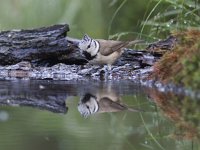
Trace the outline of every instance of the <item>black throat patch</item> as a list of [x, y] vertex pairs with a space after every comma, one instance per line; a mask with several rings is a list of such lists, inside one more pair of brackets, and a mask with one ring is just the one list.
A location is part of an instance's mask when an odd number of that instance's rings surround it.
[[81, 98], [82, 103], [85, 103], [89, 101], [91, 97], [92, 98], [97, 99], [95, 98], [97, 97], [89, 93], [86, 93], [82, 99]]
[[97, 54], [93, 56], [91, 56], [91, 54], [86, 51], [83, 51], [83, 53], [87, 60], [93, 60], [97, 55]]

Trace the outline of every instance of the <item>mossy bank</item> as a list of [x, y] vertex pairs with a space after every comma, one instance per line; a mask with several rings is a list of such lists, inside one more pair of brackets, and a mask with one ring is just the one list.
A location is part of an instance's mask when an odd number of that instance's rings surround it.
[[199, 90], [200, 88], [200, 30], [198, 30], [190, 29], [190, 30], [178, 32], [173, 33], [173, 34], [177, 39], [177, 43], [173, 50], [166, 52], [160, 60], [154, 64], [153, 69], [153, 71], [150, 77], [156, 80], [159, 80], [164, 83], [175, 83], [176, 85], [180, 85], [193, 90]]

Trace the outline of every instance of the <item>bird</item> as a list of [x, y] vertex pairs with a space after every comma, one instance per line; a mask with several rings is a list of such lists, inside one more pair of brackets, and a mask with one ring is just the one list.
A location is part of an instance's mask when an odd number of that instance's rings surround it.
[[126, 105], [122, 103], [122, 100], [120, 96], [115, 91], [106, 89], [100, 89], [95, 92], [87, 91], [82, 95], [78, 104], [78, 110], [82, 116], [86, 118], [91, 115], [96, 113], [113, 112], [125, 111], [125, 110], [133, 112], [140, 112], [141, 110], [129, 107]]
[[78, 46], [82, 53], [86, 58], [88, 60], [89, 64], [96, 65], [108, 65], [109, 71], [111, 68], [111, 67], [122, 54], [124, 51], [124, 49], [135, 44], [143, 42], [143, 40], [125, 41], [106, 40], [102, 39], [94, 39], [85, 34], [82, 39], [78, 42]]

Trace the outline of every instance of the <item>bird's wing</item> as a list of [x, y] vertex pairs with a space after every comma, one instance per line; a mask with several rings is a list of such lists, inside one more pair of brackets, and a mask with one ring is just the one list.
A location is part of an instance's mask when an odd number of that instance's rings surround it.
[[112, 101], [111, 99], [107, 97], [104, 97], [100, 99], [99, 102], [99, 112], [115, 112], [120, 111], [127, 110], [127, 107], [124, 106], [119, 103]]
[[105, 56], [107, 56], [113, 53], [113, 52], [121, 50], [121, 48], [125, 47], [128, 43], [128, 42], [119, 41], [107, 40], [98, 39], [97, 41], [99, 42], [100, 46], [100, 53]]
[[113, 101], [109, 98], [108, 97], [104, 97], [100, 99], [98, 105], [99, 103], [99, 112], [114, 112], [127, 110], [133, 112], [144, 112], [143, 110], [129, 107], [127, 105], [117, 102]]
[[111, 54], [116, 51], [120, 51], [123, 48], [128, 47], [137, 43], [140, 43], [141, 41], [142, 40], [128, 41], [121, 41], [107, 40], [99, 39], [97, 40], [100, 44], [100, 52], [102, 55], [107, 56]]

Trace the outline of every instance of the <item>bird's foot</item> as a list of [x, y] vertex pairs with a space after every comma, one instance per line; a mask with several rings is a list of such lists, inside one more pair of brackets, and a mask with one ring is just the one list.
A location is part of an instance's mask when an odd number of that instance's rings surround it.
[[112, 78], [112, 66], [110, 65], [105, 65], [104, 67], [105, 73], [105, 77], [107, 80], [111, 80]]

